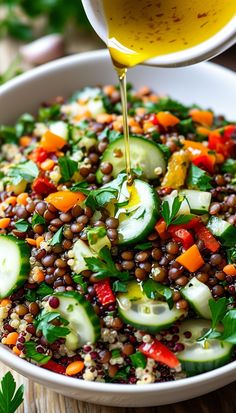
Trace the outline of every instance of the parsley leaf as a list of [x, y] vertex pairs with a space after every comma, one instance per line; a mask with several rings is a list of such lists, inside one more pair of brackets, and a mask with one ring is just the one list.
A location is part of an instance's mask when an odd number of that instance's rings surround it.
[[15, 222], [15, 227], [18, 231], [22, 232], [26, 232], [29, 228], [30, 226], [29, 222], [23, 219], [19, 219], [19, 220]]
[[113, 261], [109, 248], [106, 246], [101, 249], [99, 253], [99, 257], [90, 257], [84, 258], [87, 265], [89, 269], [93, 272], [95, 277], [99, 280], [106, 279], [104, 278], [112, 277], [117, 278], [122, 281], [127, 281], [129, 278], [129, 272], [126, 271], [122, 272], [118, 271], [114, 262]]
[[16, 185], [24, 179], [26, 182], [31, 183], [38, 176], [39, 172], [37, 165], [33, 161], [29, 161], [23, 162], [16, 165], [10, 167], [8, 171], [8, 176], [12, 178], [12, 182], [15, 186]]
[[87, 287], [88, 288], [87, 284], [84, 280], [82, 275], [80, 274], [74, 274], [73, 276], [72, 274], [73, 281], [77, 284], [79, 284], [82, 288], [84, 293], [88, 292], [87, 291]]
[[40, 353], [36, 350], [36, 343], [33, 342], [33, 341], [29, 341], [25, 343], [26, 354], [26, 358], [27, 357], [35, 361], [41, 365], [46, 364], [51, 358], [51, 356]]
[[78, 162], [75, 161], [66, 156], [63, 156], [58, 159], [58, 163], [60, 167], [61, 177], [62, 175], [62, 181], [65, 182], [69, 181], [73, 176], [74, 174], [78, 169]]
[[103, 187], [105, 188], [101, 188], [94, 190], [90, 191], [86, 200], [85, 201], [86, 206], [87, 206], [93, 209], [91, 210], [95, 210], [99, 209], [113, 200], [117, 199], [118, 194], [118, 190], [116, 188], [108, 187]]
[[178, 225], [187, 223], [192, 219], [194, 215], [191, 214], [185, 215], [182, 214], [177, 217], [176, 216], [180, 209], [182, 203], [185, 199], [185, 197], [181, 196], [177, 196], [174, 198], [170, 211], [170, 206], [168, 202], [169, 201], [163, 201], [162, 206], [162, 215], [167, 227], [171, 224]]
[[21, 385], [16, 392], [16, 383], [11, 373], [7, 372], [1, 381], [0, 394], [0, 413], [13, 413], [16, 411], [23, 401], [24, 386], [22, 385]]
[[202, 191], [206, 191], [212, 188], [212, 185], [210, 184], [211, 178], [205, 171], [199, 168], [193, 164], [191, 164], [188, 175], [187, 179], [187, 183], [188, 187], [194, 189], [198, 189]]
[[43, 216], [39, 215], [40, 214], [35, 213], [32, 218], [32, 227], [34, 227], [34, 226], [39, 224], [42, 225], [40, 224], [45, 224], [46, 222]]
[[234, 159], [228, 158], [223, 164], [221, 168], [222, 170], [222, 172], [227, 173], [234, 174], [232, 175], [236, 174], [236, 160]]
[[53, 294], [54, 290], [50, 287], [44, 282], [40, 283], [39, 287], [36, 291], [36, 295], [40, 298], [42, 298], [49, 295]]
[[156, 282], [151, 279], [147, 279], [149, 280], [143, 282], [142, 285], [143, 290], [146, 296], [150, 299], [156, 300], [159, 297], [165, 298], [166, 302], [167, 302], [170, 309], [172, 309], [174, 304], [173, 302], [172, 295], [172, 290], [168, 287], [160, 283]]
[[236, 309], [232, 309], [227, 312], [222, 321], [224, 327], [224, 331], [220, 338], [221, 339], [233, 344], [236, 344]]
[[139, 368], [140, 367], [144, 369], [145, 368], [147, 363], [147, 359], [144, 354], [138, 351], [135, 351], [137, 352], [129, 356], [130, 360], [131, 359], [132, 364], [135, 368]]
[[64, 227], [63, 225], [54, 235], [49, 242], [50, 245], [53, 246], [57, 244], [60, 244], [62, 240], [63, 235], [63, 231]]
[[81, 192], [86, 195], [88, 195], [91, 191], [88, 189], [86, 189], [90, 186], [89, 185], [86, 181], [81, 181], [83, 182], [78, 182], [71, 187], [70, 190], [73, 192]]
[[[67, 320], [61, 317], [60, 313], [56, 312], [46, 312], [48, 313], [43, 313], [39, 314], [35, 320], [36, 330], [37, 331], [35, 332], [42, 331], [42, 333], [45, 338], [50, 344], [54, 342], [59, 338], [63, 338], [70, 333], [70, 332], [69, 328], [65, 327], [63, 327], [69, 324]], [[55, 319], [59, 320], [64, 326], [59, 326], [50, 323]]]
[[210, 299], [209, 302], [209, 306], [211, 311], [212, 317], [212, 323], [211, 328], [204, 333], [198, 340], [199, 341], [206, 339], [220, 338], [221, 340], [221, 333], [216, 330], [217, 327], [220, 322], [225, 319], [227, 313], [227, 309], [228, 301], [226, 297], [222, 297], [216, 301], [214, 299]]
[[33, 116], [27, 113], [25, 113], [18, 119], [15, 127], [16, 131], [16, 136], [19, 138], [24, 135], [31, 135], [32, 131], [33, 132], [35, 125], [35, 121]]
[[55, 104], [49, 107], [41, 107], [39, 110], [39, 122], [46, 122], [50, 120], [56, 120], [59, 118], [60, 112], [60, 106], [59, 104]]
[[125, 292], [129, 291], [127, 289], [127, 284], [124, 282], [122, 282], [118, 280], [116, 280], [113, 284], [112, 288], [114, 292]]

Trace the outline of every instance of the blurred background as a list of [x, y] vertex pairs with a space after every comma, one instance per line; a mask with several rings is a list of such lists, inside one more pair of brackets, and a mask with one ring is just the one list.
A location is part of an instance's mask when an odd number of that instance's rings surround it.
[[[86, 17], [80, 0], [0, 0], [0, 84], [1, 84], [18, 74], [30, 68], [54, 59], [67, 55], [95, 49], [104, 48], [104, 44], [93, 31]], [[236, 71], [236, 46], [235, 46], [213, 60]]]

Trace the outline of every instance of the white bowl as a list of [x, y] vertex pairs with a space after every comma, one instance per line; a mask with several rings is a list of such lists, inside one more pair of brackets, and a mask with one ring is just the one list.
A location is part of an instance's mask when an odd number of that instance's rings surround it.
[[[60, 393], [80, 400], [104, 405], [136, 407], [168, 404], [195, 397], [214, 390], [234, 381], [236, 370], [236, 361], [218, 369], [201, 375], [173, 382], [150, 384], [141, 386], [97, 383], [83, 381], [53, 373], [31, 364], [19, 358], [9, 351], [6, 347], [0, 345], [0, 361], [32, 380], [47, 386]], [[112, 68], [107, 51], [98, 51], [65, 58], [48, 64], [28, 72], [0, 87], [0, 123], [14, 122], [19, 115], [26, 111], [34, 113], [40, 103], [57, 95], [62, 95], [69, 97], [76, 89], [88, 85], [107, 84], [117, 81]], [[209, 63], [203, 63], [193, 67], [177, 69], [163, 69], [140, 67], [130, 70], [129, 79], [136, 87], [147, 85], [161, 93], [167, 93], [185, 103], [191, 103], [195, 102], [205, 107], [212, 107], [218, 114], [222, 113], [232, 119], [236, 119], [236, 106], [235, 102], [236, 90], [236, 74], [216, 65]]]

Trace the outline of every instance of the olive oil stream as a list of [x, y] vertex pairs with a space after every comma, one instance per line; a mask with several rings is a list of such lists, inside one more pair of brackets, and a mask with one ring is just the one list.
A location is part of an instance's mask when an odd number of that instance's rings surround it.
[[128, 180], [128, 184], [132, 185], [131, 165], [127, 108], [126, 79], [127, 68], [134, 66], [152, 57], [181, 51], [197, 45], [210, 38], [222, 29], [232, 18], [236, 13], [236, 0], [157, 0], [103, 0], [103, 4], [105, 16], [108, 28], [108, 46], [113, 63], [119, 77], [122, 103], [123, 124], [125, 143], [125, 151], [126, 169]]

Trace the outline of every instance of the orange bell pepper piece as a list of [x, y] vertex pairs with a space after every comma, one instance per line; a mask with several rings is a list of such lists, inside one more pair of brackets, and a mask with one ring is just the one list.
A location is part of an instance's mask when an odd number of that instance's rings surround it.
[[63, 212], [67, 212], [70, 209], [76, 204], [80, 203], [86, 198], [84, 194], [80, 192], [64, 191], [59, 191], [57, 192], [51, 193], [45, 200], [59, 210]]
[[172, 127], [179, 123], [180, 121], [177, 117], [172, 114], [168, 112], [164, 112], [162, 111], [156, 114], [158, 115], [156, 115], [158, 122], [165, 128]]
[[204, 110], [200, 110], [195, 108], [196, 109], [193, 109], [189, 112], [191, 117], [193, 121], [198, 123], [204, 126], [212, 126], [213, 122], [213, 113], [209, 111]]
[[63, 148], [66, 144], [66, 140], [48, 130], [43, 135], [40, 142], [40, 146], [48, 152], [55, 152], [58, 150]]
[[178, 262], [185, 267], [188, 271], [193, 272], [197, 271], [200, 267], [204, 265], [204, 261], [196, 244], [194, 244], [176, 259], [177, 263]]

